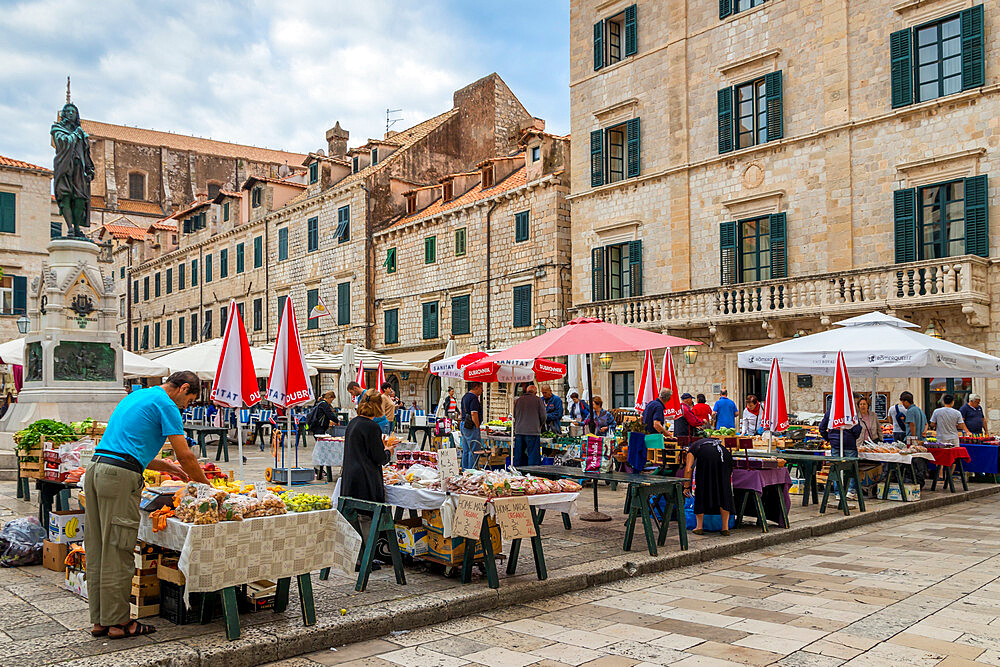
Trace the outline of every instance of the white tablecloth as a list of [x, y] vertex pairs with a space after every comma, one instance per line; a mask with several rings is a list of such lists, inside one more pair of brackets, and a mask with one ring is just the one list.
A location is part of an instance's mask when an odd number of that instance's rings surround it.
[[320, 510], [203, 525], [188, 524], [169, 517], [165, 530], [154, 533], [148, 514], [142, 511], [139, 533], [139, 540], [180, 552], [179, 568], [186, 578], [185, 593], [216, 591], [225, 587], [244, 584], [262, 579], [275, 580], [331, 567], [351, 576], [361, 545], [361, 538], [337, 510]]
[[887, 462], [892, 462], [906, 464], [911, 464], [913, 459], [917, 458], [921, 458], [933, 461], [934, 459], [933, 454], [926, 452], [920, 452], [908, 455], [881, 453], [859, 452], [859, 460], [865, 460]]
[[312, 467], [329, 466], [343, 466], [344, 442], [343, 438], [329, 439], [317, 438], [312, 454]]

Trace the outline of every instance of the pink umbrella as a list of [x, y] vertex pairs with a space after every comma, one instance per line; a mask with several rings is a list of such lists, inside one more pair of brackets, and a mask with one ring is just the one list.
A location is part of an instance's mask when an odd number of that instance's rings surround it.
[[[211, 400], [217, 404], [232, 408], [240, 408], [245, 404], [249, 407], [259, 402], [261, 398], [247, 335], [235, 301], [231, 300], [219, 361], [210, 396]], [[240, 479], [243, 477], [243, 452], [242, 421], [237, 418], [238, 444], [238, 453], [240, 464]]]
[[386, 381], [386, 378], [383, 366], [383, 363], [380, 359], [377, 370], [376, 391], [382, 391], [382, 388]]
[[648, 403], [657, 398], [658, 388], [653, 358], [651, 350], [647, 350], [644, 355], [644, 359], [639, 389], [636, 394], [635, 405], [636, 410], [642, 411]]
[[837, 358], [830, 416], [830, 428], [840, 429], [840, 455], [843, 456], [843, 431], [845, 427], [851, 427], [857, 423], [857, 410], [844, 356], [841, 350]]
[[663, 362], [661, 376], [661, 388], [670, 390], [671, 397], [665, 406], [664, 419], [676, 419], [680, 417], [683, 411], [672, 358], [671, 349], [667, 348], [664, 352]]
[[512, 346], [492, 357], [497, 361], [607, 352], [642, 351], [676, 346], [701, 345], [700, 342], [630, 327], [608, 323], [598, 318], [583, 317], [572, 320], [566, 325]]
[[789, 422], [787, 412], [785, 395], [777, 358], [776, 356], [772, 362], [771, 369], [768, 377], [768, 381], [763, 409], [763, 419], [762, 424], [763, 428], [771, 432], [778, 432], [787, 429]]
[[498, 364], [488, 357], [462, 367], [463, 377], [466, 381], [489, 382], [514, 382], [547, 381], [557, 379], [565, 376], [567, 370], [566, 365], [545, 359], [536, 359], [529, 363], [513, 365], [508, 363]]
[[[267, 400], [286, 409], [314, 399], [312, 387], [308, 379], [308, 372], [297, 328], [292, 299], [287, 297], [277, 336], [266, 395]], [[287, 420], [287, 439], [291, 440], [291, 409], [286, 412]], [[286, 481], [290, 487], [292, 481], [290, 468], [286, 468], [287, 474]], [[296, 446], [296, 468], [297, 466], [297, 450]], [[285, 452], [282, 448], [282, 458]]]

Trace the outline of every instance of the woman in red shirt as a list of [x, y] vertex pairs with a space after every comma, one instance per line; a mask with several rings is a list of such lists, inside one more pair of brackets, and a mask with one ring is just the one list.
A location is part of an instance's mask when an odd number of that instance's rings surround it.
[[707, 403], [706, 395], [699, 393], [696, 398], [696, 402], [692, 409], [695, 414], [706, 424], [710, 424], [712, 409]]

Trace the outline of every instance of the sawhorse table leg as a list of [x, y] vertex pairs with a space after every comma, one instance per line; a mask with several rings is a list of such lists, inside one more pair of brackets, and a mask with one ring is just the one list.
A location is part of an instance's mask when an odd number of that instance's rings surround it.
[[[547, 577], [547, 570], [545, 565], [540, 533], [540, 526], [545, 510], [537, 510], [532, 505], [530, 508], [535, 528], [536, 535], [530, 538], [531, 542], [537, 578], [544, 581]], [[516, 568], [521, 542], [521, 538], [512, 540], [506, 573], [513, 576], [516, 572]]]
[[224, 461], [228, 463], [229, 461], [228, 440], [228, 436], [222, 433], [220, 436], [217, 452], [215, 459], [216, 461], [220, 461], [220, 455], [224, 454]]
[[[221, 589], [219, 592], [222, 602], [223, 614], [227, 639], [232, 641], [240, 638], [241, 634], [240, 623], [235, 588], [231, 586]], [[205, 597], [203, 604], [207, 605], [209, 600]]]
[[[491, 535], [487, 516], [483, 516], [480, 533], [478, 542], [482, 545], [484, 564], [486, 571], [489, 587], [494, 589], [499, 588], [499, 581]], [[471, 570], [474, 562], [477, 540], [467, 538], [463, 538], [465, 550], [461, 573], [461, 582], [465, 584], [471, 582]]]

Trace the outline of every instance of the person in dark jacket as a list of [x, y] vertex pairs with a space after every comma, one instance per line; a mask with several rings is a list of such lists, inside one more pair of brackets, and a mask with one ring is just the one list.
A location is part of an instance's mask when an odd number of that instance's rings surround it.
[[381, 503], [385, 503], [385, 489], [382, 474], [382, 466], [389, 462], [393, 450], [398, 440], [393, 436], [383, 437], [382, 431], [373, 419], [382, 414], [381, 401], [381, 394], [373, 390], [369, 390], [360, 396], [357, 410], [359, 414], [349, 422], [346, 429], [340, 496]]
[[561, 420], [564, 413], [562, 400], [556, 395], [554, 395], [549, 385], [542, 385], [540, 388], [546, 415], [546, 421], [545, 428], [557, 433], [561, 433]]
[[729, 536], [729, 518], [734, 509], [734, 502], [732, 484], [733, 459], [730, 450], [717, 439], [700, 438], [691, 443], [685, 456], [684, 479], [683, 487], [685, 497], [694, 497], [694, 511], [696, 519], [696, 528], [692, 531], [698, 535], [703, 534], [703, 522], [705, 514], [719, 514], [722, 522], [721, 535]]
[[[827, 410], [819, 426], [820, 435], [831, 445], [831, 453], [835, 456], [840, 456], [840, 440], [841, 430], [829, 428], [830, 418], [830, 411]], [[857, 445], [857, 439], [861, 436], [862, 428], [860, 423], [857, 423], [851, 427], [843, 429], [843, 456], [857, 458], [858, 456]]]

